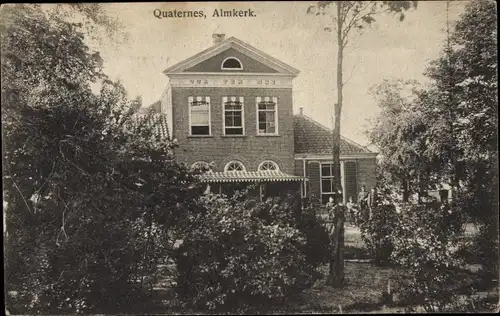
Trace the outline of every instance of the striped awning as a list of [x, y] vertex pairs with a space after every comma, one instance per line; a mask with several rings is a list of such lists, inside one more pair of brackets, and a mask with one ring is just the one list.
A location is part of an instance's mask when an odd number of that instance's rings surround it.
[[226, 172], [206, 172], [199, 177], [202, 182], [212, 182], [210, 183], [219, 182], [219, 183], [226, 182], [279, 182], [302, 181], [307, 180], [307, 178], [296, 176], [290, 175], [280, 171], [230, 171]]

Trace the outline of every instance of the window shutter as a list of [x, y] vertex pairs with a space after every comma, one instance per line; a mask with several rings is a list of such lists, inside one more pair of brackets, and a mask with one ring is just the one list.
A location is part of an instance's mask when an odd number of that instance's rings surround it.
[[320, 177], [320, 164], [317, 162], [310, 162], [307, 164], [309, 180], [308, 194], [309, 196], [313, 196], [318, 199], [321, 200]]
[[357, 187], [357, 163], [352, 161], [349, 161], [344, 163], [344, 171], [345, 183], [346, 201], [351, 195], [355, 203], [357, 200], [357, 196], [358, 192]]

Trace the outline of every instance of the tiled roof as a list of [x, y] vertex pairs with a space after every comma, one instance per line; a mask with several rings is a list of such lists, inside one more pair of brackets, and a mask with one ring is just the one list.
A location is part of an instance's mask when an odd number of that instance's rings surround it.
[[[294, 138], [295, 154], [332, 154], [332, 148], [333, 134], [331, 129], [322, 125], [306, 115], [294, 115]], [[363, 153], [371, 153], [373, 152], [361, 145], [349, 140], [342, 136], [341, 135], [340, 146], [340, 155], [349, 155]]]
[[278, 181], [284, 182], [285, 181], [303, 181], [304, 178], [287, 174], [280, 171], [231, 171], [227, 172], [206, 172], [199, 177], [202, 182], [244, 182], [273, 181], [273, 182]]
[[[332, 153], [332, 139], [333, 137], [331, 129], [322, 125], [306, 115], [295, 115], [293, 125], [294, 128], [295, 154], [315, 154], [319, 155]], [[154, 113], [151, 118], [147, 123], [155, 127], [155, 136], [164, 139], [170, 137], [166, 114]], [[341, 136], [340, 151], [340, 155], [347, 155], [369, 153], [374, 153], [363, 146]], [[139, 122], [147, 117], [147, 109], [156, 107], [152, 106], [139, 111], [136, 116], [135, 127], [139, 126]]]
[[147, 115], [137, 113], [134, 117], [132, 124], [132, 128], [136, 130], [140, 125], [141, 123], [145, 123], [145, 125], [153, 128], [154, 134], [157, 139], [169, 139], [169, 132], [166, 115], [157, 113], [151, 115], [149, 120]]
[[160, 113], [161, 111], [161, 102], [158, 100], [148, 106], [139, 108], [137, 112], [135, 113], [139, 114], [144, 115], [149, 113], [150, 111], [154, 113]]

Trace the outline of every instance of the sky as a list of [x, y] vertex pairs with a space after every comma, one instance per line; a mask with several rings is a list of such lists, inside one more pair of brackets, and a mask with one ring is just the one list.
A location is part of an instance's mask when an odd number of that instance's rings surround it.
[[[175, 2], [171, 3], [112, 3], [104, 4], [106, 11], [122, 23], [122, 31], [128, 36], [126, 41], [109, 39], [91, 47], [99, 51], [105, 63], [104, 71], [113, 79], [119, 79], [128, 91], [131, 98], [141, 95], [145, 106], [158, 100], [168, 83], [168, 78], [163, 74], [163, 70], [211, 46], [213, 33], [216, 29], [226, 34], [226, 38], [233, 36], [298, 69], [300, 73], [294, 80], [293, 100], [295, 114], [302, 107], [305, 114], [326, 126], [332, 127], [332, 110], [337, 97], [336, 84], [336, 39], [334, 33], [325, 32], [323, 27], [328, 26], [328, 20], [306, 14], [307, 8], [315, 2]], [[350, 78], [344, 88], [344, 105], [342, 111], [341, 135], [363, 145], [370, 145], [365, 133], [370, 126], [369, 121], [379, 113], [379, 109], [369, 89], [387, 79], [399, 78], [426, 81], [423, 72], [430, 61], [438, 57], [442, 50], [446, 34], [446, 13], [444, 1], [419, 1], [417, 10], [407, 13], [404, 21], [400, 22], [397, 16], [379, 15], [375, 24], [358, 36], [354, 44], [346, 49], [344, 61], [344, 79]], [[163, 10], [204, 11], [206, 18], [156, 18], [153, 13], [155, 9]], [[229, 9], [254, 10], [256, 17], [222, 18], [212, 17], [213, 10], [218, 8]], [[454, 22], [463, 11], [466, 1], [454, 1], [450, 7], [449, 19]]]

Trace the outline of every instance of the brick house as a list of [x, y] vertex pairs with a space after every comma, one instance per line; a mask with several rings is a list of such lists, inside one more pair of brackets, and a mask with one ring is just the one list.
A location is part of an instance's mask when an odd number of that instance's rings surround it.
[[[225, 39], [223, 34], [213, 34], [214, 45], [207, 49], [165, 70], [169, 82], [160, 100], [148, 107], [165, 117], [160, 123], [167, 125], [160, 128], [163, 134], [178, 141], [179, 147], [175, 150], [176, 159], [191, 166], [199, 164], [211, 164], [211, 171], [204, 174], [201, 179], [208, 184], [208, 190], [226, 193], [250, 183], [257, 183], [261, 195], [274, 195], [289, 191], [299, 191], [304, 195], [313, 195], [325, 201], [331, 194], [331, 155], [332, 131], [304, 115], [293, 115], [293, 80], [300, 72], [296, 69], [233, 37]], [[369, 188], [375, 186], [375, 172], [376, 154], [357, 144], [342, 137], [341, 150], [341, 165], [344, 196], [356, 198], [358, 189], [364, 184]]]

